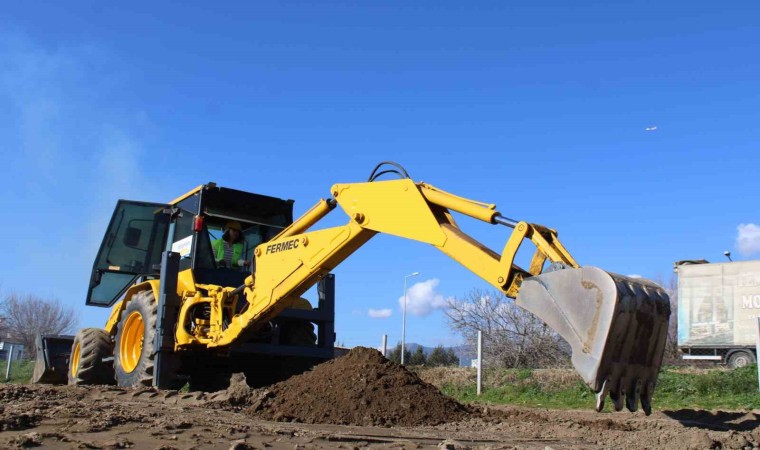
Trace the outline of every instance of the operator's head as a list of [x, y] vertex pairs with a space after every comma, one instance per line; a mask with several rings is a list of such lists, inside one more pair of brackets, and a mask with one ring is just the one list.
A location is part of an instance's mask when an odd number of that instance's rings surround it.
[[225, 223], [224, 230], [223, 239], [229, 242], [237, 242], [241, 235], [242, 228], [240, 223], [236, 221], [232, 220]]

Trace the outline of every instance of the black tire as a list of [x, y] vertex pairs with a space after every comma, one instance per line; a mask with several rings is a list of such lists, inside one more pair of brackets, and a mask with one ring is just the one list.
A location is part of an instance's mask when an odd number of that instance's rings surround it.
[[750, 352], [744, 351], [739, 351], [732, 353], [729, 357], [727, 364], [729, 368], [734, 369], [747, 366], [754, 363], [755, 359], [754, 355]]
[[317, 346], [317, 337], [314, 331], [314, 325], [310, 322], [301, 320], [287, 319], [279, 319], [280, 334], [279, 341], [281, 345], [315, 347]]
[[115, 384], [114, 369], [112, 361], [113, 353], [113, 343], [110, 336], [105, 330], [97, 328], [86, 328], [79, 331], [74, 339], [67, 375], [69, 385], [110, 385]]
[[[157, 314], [158, 309], [153, 291], [143, 291], [137, 293], [129, 300], [125, 309], [121, 315], [116, 334], [114, 346], [114, 369], [117, 386], [128, 387], [152, 386], [154, 369], [154, 338], [156, 330]], [[139, 349], [129, 345], [129, 338], [133, 340], [137, 337], [131, 333], [140, 328], [136, 325], [137, 316], [142, 322], [142, 342]]]
[[[317, 347], [317, 337], [314, 331], [314, 325], [310, 322], [302, 320], [290, 319], [283, 318], [274, 320], [278, 325], [280, 330], [279, 335], [279, 341], [280, 345]], [[311, 310], [313, 309], [309, 301], [303, 298], [298, 298], [290, 302], [290, 308], [305, 310]]]

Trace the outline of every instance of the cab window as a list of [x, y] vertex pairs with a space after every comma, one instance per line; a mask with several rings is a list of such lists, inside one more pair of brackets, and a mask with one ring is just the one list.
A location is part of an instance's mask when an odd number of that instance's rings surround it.
[[167, 205], [153, 203], [126, 201], [122, 200], [118, 202], [95, 260], [86, 303], [97, 306], [111, 306], [139, 276], [157, 275], [160, 270], [161, 254], [164, 248], [168, 228], [169, 216], [163, 212]]

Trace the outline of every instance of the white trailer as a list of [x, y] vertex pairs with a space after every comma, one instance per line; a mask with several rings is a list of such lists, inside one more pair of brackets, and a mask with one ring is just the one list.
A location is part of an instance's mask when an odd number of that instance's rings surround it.
[[760, 313], [760, 260], [719, 263], [709, 263], [703, 260], [696, 261], [680, 261], [675, 263], [675, 269], [678, 274], [678, 345], [683, 354], [683, 358], [689, 360], [704, 360], [727, 364], [732, 369], [756, 362], [757, 317]]

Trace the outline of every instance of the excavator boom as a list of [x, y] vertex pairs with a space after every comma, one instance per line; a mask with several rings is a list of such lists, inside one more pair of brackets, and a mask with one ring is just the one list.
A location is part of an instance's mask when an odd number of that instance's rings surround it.
[[[462, 198], [422, 182], [416, 183], [407, 177], [398, 180], [376, 181], [375, 170], [367, 183], [335, 184], [331, 189], [332, 199], [322, 200], [274, 238], [254, 249], [255, 271], [239, 289], [223, 288], [220, 300], [242, 296], [246, 305], [224, 325], [220, 307], [211, 309], [211, 337], [205, 344], [209, 347], [225, 347], [238, 342], [284, 310], [289, 300], [301, 295], [379, 232], [430, 244], [455, 260], [516, 301], [518, 305], [538, 316], [561, 335], [571, 346], [573, 364], [585, 381], [597, 394], [597, 410], [601, 410], [608, 393], [619, 411], [624, 405], [634, 412], [639, 401], [647, 414], [651, 413], [651, 398], [662, 360], [670, 311], [668, 295], [658, 286], [645, 280], [622, 277], [594, 267], [580, 267], [558, 239], [556, 231], [543, 226], [505, 218], [492, 205]], [[513, 230], [500, 254], [464, 233], [454, 220], [454, 211], [493, 225], [505, 226]], [[309, 230], [334, 208], [339, 204], [350, 219], [346, 225], [314, 231]], [[529, 266], [526, 270], [515, 264], [515, 254], [526, 239], [537, 247]]]

